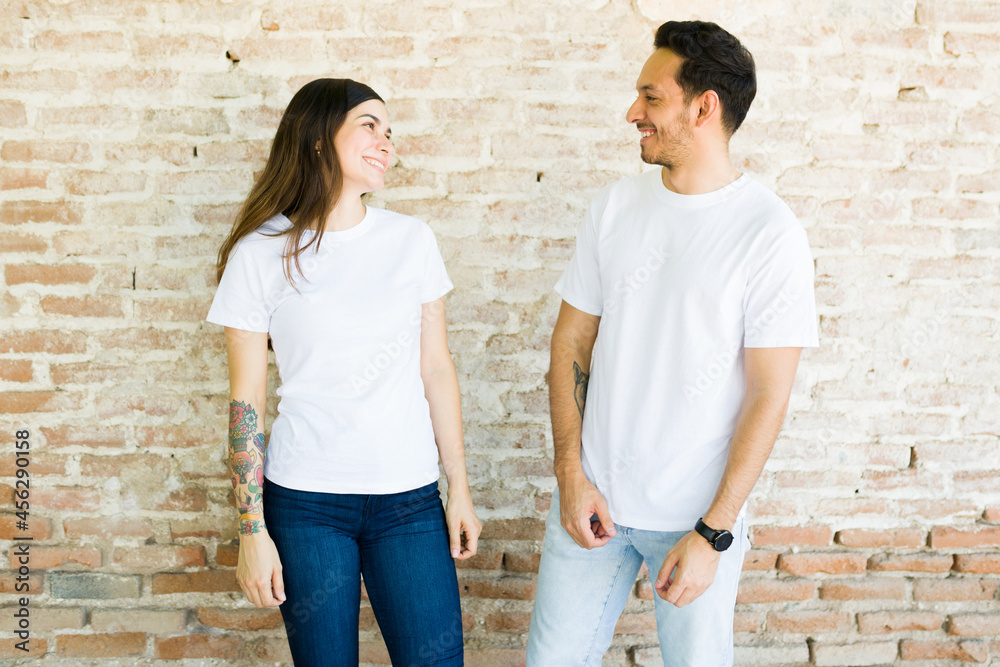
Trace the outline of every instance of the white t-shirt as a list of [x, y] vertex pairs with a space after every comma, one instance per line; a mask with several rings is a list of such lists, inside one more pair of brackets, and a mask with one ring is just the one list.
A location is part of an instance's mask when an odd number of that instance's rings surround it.
[[569, 305], [601, 318], [594, 349], [582, 428], [582, 460], [585, 473], [606, 498], [612, 520], [633, 528], [662, 531], [690, 530], [711, 504], [721, 479], [745, 390], [743, 347], [813, 347], [818, 345], [813, 285], [813, 264], [804, 228], [778, 197], [746, 175], [712, 193], [685, 196], [664, 187], [659, 168], [608, 186], [594, 198], [579, 230], [575, 254], [555, 288]]
[[[264, 474], [277, 484], [299, 490], [335, 493], [394, 493], [413, 489], [438, 480], [438, 455], [420, 373], [421, 305], [438, 299], [452, 289], [432, 229], [416, 218], [368, 206], [363, 221], [346, 231], [325, 231], [318, 253], [313, 246], [299, 257], [303, 275], [296, 275], [294, 288], [283, 274], [286, 237], [260, 234], [290, 228], [291, 221], [279, 214], [239, 242], [230, 257], [206, 320], [242, 330], [270, 333], [280, 379], [278, 415], [273, 424], [265, 455]], [[307, 231], [301, 243], [311, 240], [313, 232]]]

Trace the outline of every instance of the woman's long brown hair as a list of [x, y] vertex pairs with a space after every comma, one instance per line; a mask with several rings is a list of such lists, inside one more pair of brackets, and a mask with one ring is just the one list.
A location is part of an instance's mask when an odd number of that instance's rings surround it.
[[[232, 229], [220, 248], [217, 261], [217, 281], [221, 279], [231, 253], [241, 239], [254, 232], [264, 223], [279, 213], [285, 214], [294, 226], [273, 236], [288, 235], [284, 253], [286, 278], [292, 283], [292, 264], [301, 276], [299, 255], [314, 244], [318, 250], [323, 234], [324, 222], [339, 199], [343, 182], [338, 158], [333, 145], [333, 138], [344, 122], [349, 111], [361, 103], [371, 99], [384, 100], [367, 85], [348, 79], [333, 79], [323, 78], [306, 83], [292, 98], [281, 119], [263, 172], [251, 189], [237, 216]], [[315, 225], [317, 232], [309, 244], [299, 247], [303, 233]]]

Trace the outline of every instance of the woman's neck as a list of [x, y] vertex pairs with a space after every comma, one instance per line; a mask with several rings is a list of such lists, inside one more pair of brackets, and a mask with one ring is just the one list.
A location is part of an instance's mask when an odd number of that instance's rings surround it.
[[358, 224], [364, 219], [366, 212], [365, 206], [362, 202], [360, 196], [341, 196], [340, 200], [331, 211], [325, 222], [324, 231], [343, 231], [352, 228]]

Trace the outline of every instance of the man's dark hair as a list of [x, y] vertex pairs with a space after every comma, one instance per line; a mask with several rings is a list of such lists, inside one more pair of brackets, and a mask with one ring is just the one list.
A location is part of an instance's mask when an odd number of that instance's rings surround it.
[[721, 100], [723, 128], [731, 135], [740, 127], [756, 94], [755, 67], [753, 57], [738, 39], [715, 23], [699, 21], [669, 21], [658, 27], [654, 42], [655, 48], [667, 48], [684, 59], [677, 75], [677, 82], [684, 92], [686, 102], [708, 90], [714, 90]]

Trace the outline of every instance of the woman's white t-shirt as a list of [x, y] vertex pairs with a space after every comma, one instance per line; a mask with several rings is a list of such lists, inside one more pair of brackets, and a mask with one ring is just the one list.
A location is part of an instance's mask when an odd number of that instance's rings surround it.
[[[413, 489], [438, 480], [438, 455], [420, 373], [420, 336], [422, 304], [437, 300], [452, 288], [432, 230], [416, 218], [368, 206], [363, 221], [346, 231], [325, 231], [318, 253], [314, 246], [300, 255], [301, 275], [293, 267], [294, 287], [285, 276], [283, 255], [288, 237], [266, 235], [291, 228], [291, 221], [279, 214], [239, 242], [231, 254], [206, 320], [229, 327], [270, 334], [280, 378], [278, 411], [266, 449], [264, 475], [281, 486], [306, 491], [337, 493], [394, 493]], [[311, 240], [313, 232], [307, 231], [301, 243]]]

